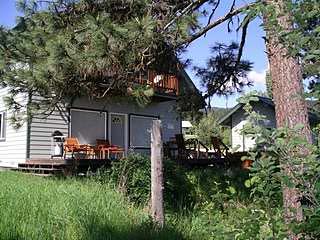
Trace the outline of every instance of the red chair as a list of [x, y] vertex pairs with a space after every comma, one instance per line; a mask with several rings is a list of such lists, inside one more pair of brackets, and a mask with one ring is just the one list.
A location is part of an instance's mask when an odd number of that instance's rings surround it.
[[71, 152], [72, 154], [72, 158], [74, 157], [74, 153], [84, 153], [87, 157], [88, 155], [92, 156], [94, 154], [94, 150], [93, 147], [87, 144], [80, 144], [77, 138], [71, 137], [70, 138], [66, 138], [64, 144], [64, 153], [66, 157], [66, 154]]
[[118, 146], [114, 145], [110, 145], [110, 144], [109, 140], [101, 139], [97, 139], [96, 142], [96, 150], [98, 153], [100, 159], [105, 159], [107, 156], [107, 159], [109, 159], [113, 156], [116, 158], [123, 158], [124, 156], [124, 149]]

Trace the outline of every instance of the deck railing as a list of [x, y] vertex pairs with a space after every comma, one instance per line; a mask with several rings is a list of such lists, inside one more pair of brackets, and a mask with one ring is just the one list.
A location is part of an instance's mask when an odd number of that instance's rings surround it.
[[143, 85], [145, 84], [150, 86], [154, 89], [156, 93], [160, 94], [177, 95], [178, 95], [179, 89], [178, 79], [175, 75], [165, 74], [158, 74], [154, 71], [150, 70], [145, 74], [139, 74], [139, 76], [133, 81], [135, 82]]

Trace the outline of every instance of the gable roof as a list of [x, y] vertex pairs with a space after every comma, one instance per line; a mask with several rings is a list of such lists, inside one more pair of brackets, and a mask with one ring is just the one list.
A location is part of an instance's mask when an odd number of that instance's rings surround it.
[[[242, 103], [238, 103], [235, 107], [230, 110], [227, 114], [218, 120], [218, 124], [225, 125], [229, 122], [231, 116], [234, 114], [244, 106], [244, 104]], [[257, 96], [259, 100], [257, 103], [263, 103], [271, 107], [272, 109], [275, 106], [273, 100], [267, 97], [259, 96]], [[312, 107], [308, 107], [309, 111], [308, 113], [309, 117], [309, 120], [312, 122], [319, 122], [320, 119], [319, 118], [313, 111], [312, 113]], [[310, 104], [307, 105], [310, 106]]]
[[179, 70], [179, 74], [184, 81], [183, 80], [184, 84], [183, 85], [184, 89], [182, 89], [184, 92], [189, 93], [191, 92], [196, 94], [200, 96], [202, 96], [200, 92], [193, 82], [190, 77], [187, 73], [184, 68], [183, 68]]

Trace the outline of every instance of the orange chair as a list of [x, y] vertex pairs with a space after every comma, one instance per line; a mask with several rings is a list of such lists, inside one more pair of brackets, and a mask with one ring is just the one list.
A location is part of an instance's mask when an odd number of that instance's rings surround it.
[[99, 154], [99, 158], [101, 159], [105, 159], [106, 157], [110, 160], [110, 156], [114, 156], [116, 159], [119, 155], [121, 159], [121, 157], [124, 157], [124, 149], [118, 146], [114, 145], [110, 145], [110, 144], [109, 140], [101, 139], [97, 139], [96, 141], [96, 145], [95, 149]]
[[90, 145], [86, 144], [80, 144], [77, 138], [71, 137], [65, 139], [64, 148], [64, 152], [66, 157], [66, 153], [71, 152], [72, 154], [72, 158], [74, 157], [74, 153], [85, 153], [87, 157], [87, 155], [92, 155], [94, 152], [94, 150]]

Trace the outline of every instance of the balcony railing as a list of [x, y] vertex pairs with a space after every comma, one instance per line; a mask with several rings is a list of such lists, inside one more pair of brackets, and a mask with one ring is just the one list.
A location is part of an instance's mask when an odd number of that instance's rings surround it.
[[151, 86], [157, 94], [172, 95], [177, 96], [179, 92], [179, 88], [178, 79], [175, 75], [165, 74], [158, 74], [154, 71], [150, 70], [145, 74], [141, 74], [133, 81], [136, 83], [141, 84], [145, 84]]

